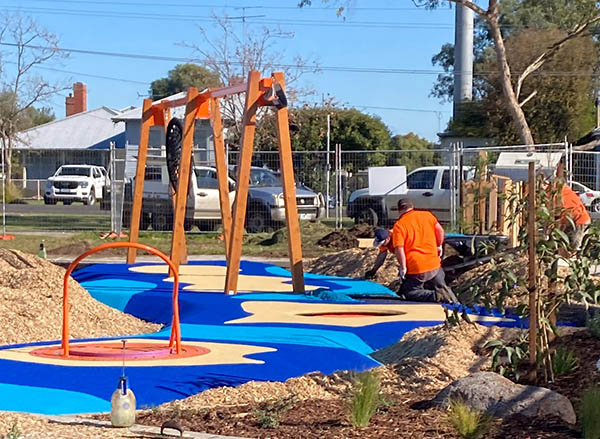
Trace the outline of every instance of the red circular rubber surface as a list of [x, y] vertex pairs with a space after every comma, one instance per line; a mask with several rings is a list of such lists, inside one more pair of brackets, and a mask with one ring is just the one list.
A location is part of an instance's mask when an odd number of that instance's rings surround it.
[[[142, 361], [193, 357], [207, 354], [211, 351], [204, 347], [199, 346], [183, 345], [181, 354], [177, 355], [174, 348], [170, 349], [167, 342], [145, 343], [128, 342], [124, 351], [120, 340], [113, 343], [76, 343], [70, 345], [68, 360], [96, 361], [120, 361], [124, 358], [128, 361]], [[47, 358], [65, 358], [61, 347], [54, 346], [50, 347], [42, 347], [31, 351], [30, 354], [35, 356]]]

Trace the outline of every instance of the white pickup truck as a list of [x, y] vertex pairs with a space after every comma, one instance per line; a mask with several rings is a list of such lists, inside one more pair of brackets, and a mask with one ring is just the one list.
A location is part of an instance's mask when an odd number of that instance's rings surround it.
[[[347, 215], [353, 218], [356, 223], [364, 223], [383, 226], [394, 224], [398, 216], [397, 203], [400, 198], [407, 198], [411, 200], [416, 208], [430, 211], [443, 223], [450, 223], [450, 170], [448, 166], [431, 166], [415, 169], [406, 176], [407, 193], [403, 195], [384, 195], [370, 196], [368, 188], [357, 190], [351, 193], [348, 203]], [[473, 178], [474, 168], [465, 168], [463, 172], [463, 179]]]
[[64, 205], [70, 204], [74, 201], [81, 202], [85, 205], [94, 205], [97, 199], [102, 199], [104, 194], [104, 188], [110, 184], [105, 167], [90, 165], [62, 165], [55, 173], [55, 174], [47, 179], [44, 195], [44, 200], [45, 204], [55, 204], [59, 201], [62, 201]]

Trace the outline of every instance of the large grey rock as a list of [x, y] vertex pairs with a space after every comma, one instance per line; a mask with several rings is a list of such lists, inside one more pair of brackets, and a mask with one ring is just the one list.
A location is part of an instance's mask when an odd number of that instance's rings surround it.
[[576, 415], [570, 401], [564, 396], [548, 389], [534, 386], [528, 386], [516, 384], [501, 375], [491, 372], [479, 372], [467, 377], [459, 379], [442, 390], [434, 399], [434, 404], [443, 406], [447, 406], [450, 400], [459, 400], [463, 401], [473, 408], [498, 417], [504, 417], [517, 414], [532, 418], [558, 417], [570, 424], [576, 423]]

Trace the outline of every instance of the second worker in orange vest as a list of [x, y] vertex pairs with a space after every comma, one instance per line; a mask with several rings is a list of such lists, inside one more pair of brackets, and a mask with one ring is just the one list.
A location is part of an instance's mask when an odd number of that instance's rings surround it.
[[445, 275], [441, 263], [442, 246], [444, 239], [444, 232], [436, 217], [431, 212], [415, 210], [411, 201], [406, 199], [399, 199], [398, 204], [399, 218], [394, 225], [392, 235], [392, 241], [395, 254], [399, 264], [399, 274], [403, 281], [399, 292], [408, 300], [414, 301], [443, 302], [458, 303], [457, 298], [445, 282]]

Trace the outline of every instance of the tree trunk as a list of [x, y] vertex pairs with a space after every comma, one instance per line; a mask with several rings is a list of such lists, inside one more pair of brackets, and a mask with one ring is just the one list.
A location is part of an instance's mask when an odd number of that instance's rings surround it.
[[508, 109], [511, 116], [518, 129], [521, 140], [526, 145], [534, 145], [534, 141], [524, 113], [519, 103], [514, 91], [511, 79], [511, 73], [506, 54], [506, 51], [498, 20], [498, 11], [497, 4], [493, 10], [489, 10], [485, 17], [490, 27], [496, 51], [497, 61], [501, 70], [501, 81], [504, 94], [508, 102]]

